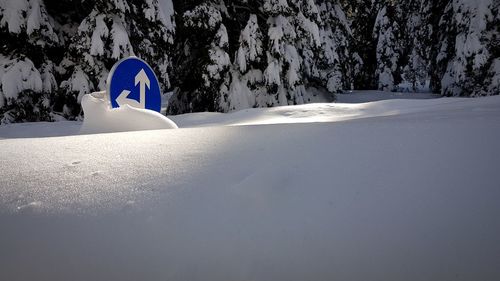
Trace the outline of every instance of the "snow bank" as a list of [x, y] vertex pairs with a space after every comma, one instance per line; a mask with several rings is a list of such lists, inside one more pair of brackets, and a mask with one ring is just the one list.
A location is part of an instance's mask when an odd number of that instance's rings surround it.
[[[395, 115], [414, 114], [432, 111], [437, 109], [458, 110], [472, 106], [480, 108], [490, 103], [500, 102], [500, 97], [491, 97], [487, 99], [441, 98], [436, 99], [436, 95], [420, 93], [400, 93], [373, 91], [354, 91], [353, 93], [337, 95], [339, 103], [313, 103], [304, 105], [246, 109], [225, 114], [210, 112], [196, 113], [168, 116], [178, 127], [183, 128], [225, 126], [232, 126], [278, 124], [312, 123], [323, 122], [338, 122], [356, 119]], [[38, 122], [36, 123], [27, 123], [16, 125], [0, 126], [0, 138], [23, 138], [74, 135], [81, 126], [80, 122], [68, 122], [61, 124]], [[410, 99], [422, 99], [420, 100], [408, 100]]]
[[85, 118], [80, 133], [84, 134], [91, 133], [117, 132], [126, 131], [164, 129], [169, 129], [178, 128], [175, 123], [161, 114], [154, 111], [135, 108], [127, 105], [119, 108], [112, 109], [105, 97], [105, 91], [96, 93], [84, 95], [82, 99], [82, 106]]
[[[225, 114], [208, 112], [169, 116], [179, 127], [200, 127], [224, 125], [231, 126], [273, 124], [286, 124], [327, 122], [336, 122], [362, 118], [408, 114], [430, 111], [440, 108], [446, 108], [453, 107], [457, 109], [474, 104], [478, 105], [490, 102], [492, 99], [467, 100], [463, 98], [450, 98], [436, 99], [436, 95], [419, 93], [391, 93], [376, 91], [358, 91], [351, 94], [337, 95], [338, 99], [344, 103], [314, 103], [292, 106], [284, 106], [269, 108], [254, 108], [237, 111]], [[365, 102], [370, 100], [378, 100], [375, 102]]]
[[301, 281], [306, 280], [500, 280], [499, 205], [500, 128], [499, 99], [493, 99], [479, 107], [469, 98], [460, 110], [437, 107], [435, 111], [413, 116], [405, 115], [352, 120], [348, 122], [240, 127], [218, 127], [117, 133], [51, 138], [1, 140], [0, 145], [0, 226], [0, 248], [1, 280], [225, 280]]
[[[63, 120], [55, 122], [38, 122], [16, 123], [12, 123], [8, 124], [0, 125], [0, 140], [6, 138], [37, 138], [48, 137], [67, 136], [78, 135], [81, 128], [82, 122], [76, 121], [66, 121]], [[59, 116], [53, 116], [56, 118]]]
[[[433, 280], [499, 280], [500, 238], [500, 172], [500, 96], [481, 99], [449, 99], [450, 103], [442, 104], [443, 99], [428, 100], [436, 105], [428, 111], [337, 122], [226, 127], [214, 127], [101, 134], [62, 137], [0, 140], [0, 280], [121, 280], [204, 280], [262, 281], [401, 280], [410, 281]], [[304, 107], [282, 107], [293, 117], [302, 115]], [[409, 100], [406, 104], [392, 105], [391, 112], [408, 112]], [[326, 112], [318, 106], [316, 115]]]

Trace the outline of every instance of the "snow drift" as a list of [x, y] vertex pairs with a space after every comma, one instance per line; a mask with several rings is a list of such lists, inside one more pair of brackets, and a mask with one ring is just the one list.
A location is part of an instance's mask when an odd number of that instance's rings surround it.
[[[500, 96], [482, 99], [459, 99], [424, 101], [426, 110], [411, 108], [409, 102], [400, 101], [390, 108], [390, 115], [335, 122], [246, 126], [208, 127], [59, 137], [0, 140], [0, 280], [263, 280], [416, 280], [500, 280], [499, 260], [500, 214], [500, 148]], [[283, 107], [277, 114], [302, 116], [304, 107]], [[318, 115], [329, 110], [316, 104]], [[254, 119], [264, 112], [253, 110]]]
[[85, 115], [83, 124], [80, 133], [93, 133], [116, 132], [142, 130], [167, 129], [178, 128], [175, 123], [161, 114], [154, 111], [136, 108], [125, 105], [119, 108], [112, 108], [105, 96], [105, 91], [91, 94], [84, 95], [82, 99], [82, 106]]

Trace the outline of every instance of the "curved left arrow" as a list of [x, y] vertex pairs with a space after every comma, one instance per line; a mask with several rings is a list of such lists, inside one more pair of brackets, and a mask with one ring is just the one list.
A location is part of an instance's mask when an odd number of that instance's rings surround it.
[[119, 107], [122, 107], [123, 105], [127, 105], [138, 108], [145, 108], [144, 105], [143, 105], [134, 99], [132, 99], [128, 98], [128, 96], [131, 92], [127, 90], [123, 90], [120, 95], [116, 98], [116, 102], [117, 102]]

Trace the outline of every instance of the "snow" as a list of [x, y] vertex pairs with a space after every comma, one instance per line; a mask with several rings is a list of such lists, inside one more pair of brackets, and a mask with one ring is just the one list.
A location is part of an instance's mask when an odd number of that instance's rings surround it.
[[119, 10], [123, 12], [131, 11], [130, 10], [130, 8], [128, 4], [125, 0], [113, 0], [114, 4], [114, 8], [115, 7]]
[[[57, 35], [54, 31], [52, 25], [53, 24], [45, 9], [44, 1], [36, 0], [18, 0], [14, 1], [10, 0], [0, 0], [0, 27], [7, 27], [8, 32], [16, 34], [25, 33], [29, 36], [28, 41], [32, 40], [35, 45], [43, 46], [47, 43], [51, 44], [60, 41]], [[46, 42], [43, 40], [36, 40], [41, 37], [45, 37]], [[34, 34], [35, 32], [39, 32], [39, 34]]]
[[[436, 95], [426, 94], [389, 93], [376, 91], [361, 91], [356, 93], [338, 95], [338, 100], [342, 103], [320, 103], [291, 106], [281, 106], [270, 108], [256, 108], [241, 110], [227, 114], [215, 113], [198, 113], [173, 116], [169, 116], [179, 127], [183, 128], [215, 126], [225, 125], [226, 126], [232, 126], [274, 124], [288, 124], [345, 121], [349, 120], [367, 118], [389, 116], [405, 114], [415, 114], [425, 112], [439, 107], [444, 108], [457, 106], [467, 100], [459, 97], [454, 99], [448, 98], [436, 99]], [[379, 100], [376, 102], [365, 102], [368, 100]]]
[[246, 59], [246, 53], [243, 48], [243, 46], [240, 46], [237, 53], [237, 64], [241, 72], [246, 72], [246, 68], [247, 64]]
[[216, 42], [218, 42], [217, 46], [221, 48], [227, 47], [229, 39], [228, 38], [227, 30], [223, 23], [221, 24], [217, 33], [215, 36], [216, 40]]
[[90, 54], [94, 56], [100, 55], [101, 57], [104, 53], [104, 43], [102, 40], [107, 38], [109, 35], [109, 30], [106, 25], [104, 21], [104, 15], [97, 15], [95, 18], [96, 25], [94, 30], [92, 34], [91, 45], [90, 50]]
[[[389, 100], [358, 104], [332, 103], [245, 110], [229, 114], [193, 114], [176, 116], [174, 120], [183, 129], [80, 135], [71, 132], [77, 122], [54, 122], [50, 127], [71, 135], [54, 137], [36, 137], [38, 124], [19, 124], [0, 127], [0, 219], [0, 249], [0, 280], [346, 280], [499, 280], [500, 194], [498, 168], [500, 164], [500, 96], [474, 99], [447, 98], [419, 100]], [[380, 93], [360, 93], [366, 96]], [[239, 122], [253, 126], [238, 126]]]
[[220, 26], [215, 36], [214, 42], [213, 42], [211, 47], [208, 51], [210, 60], [210, 64], [206, 65], [206, 72], [202, 74], [204, 81], [204, 85], [208, 87], [212, 84], [214, 80], [219, 80], [224, 78], [221, 75], [229, 66], [231, 64], [229, 55], [227, 53], [223, 48], [226, 48], [228, 43], [228, 37], [226, 27], [221, 23]]
[[263, 10], [273, 15], [278, 14], [286, 13], [290, 8], [288, 5], [287, 0], [265, 0], [263, 6]]
[[324, 45], [325, 51], [325, 56], [326, 60], [330, 63], [332, 63], [339, 60], [337, 51], [337, 47], [334, 40], [328, 40], [332, 33], [333, 33], [330, 27], [326, 25], [321, 31], [321, 35], [322, 41]]
[[[493, 60], [492, 65], [490, 69], [490, 73], [494, 73], [494, 75], [492, 78], [492, 82], [490, 85], [489, 89], [492, 93], [493, 94], [500, 94], [500, 58], [497, 58]], [[496, 89], [496, 93], [495, 91]]]
[[272, 43], [272, 51], [275, 53], [280, 54], [282, 53], [283, 39], [296, 39], [296, 34], [294, 26], [292, 25], [286, 17], [280, 16], [269, 18], [267, 22], [269, 26], [268, 35], [269, 39]]
[[[442, 97], [436, 94], [421, 92], [416, 93], [414, 92], [388, 92], [372, 90], [364, 90], [362, 91], [352, 91], [341, 94], [336, 95], [336, 101], [340, 103], [365, 103], [375, 101], [407, 99], [413, 100], [428, 99], [434, 99]], [[450, 101], [453, 99], [444, 99], [441, 101]], [[396, 101], [388, 101], [391, 102], [398, 102]], [[374, 105], [379, 103], [375, 103]]]
[[[441, 80], [442, 90], [443, 94], [456, 96], [465, 94], [474, 96], [494, 94], [489, 91], [495, 86], [485, 87], [475, 84], [480, 83], [488, 84], [489, 80], [483, 81], [485, 77], [494, 76], [496, 73], [487, 73], [487, 69], [491, 69], [491, 64], [495, 58], [488, 45], [488, 40], [495, 37], [495, 29], [491, 27], [495, 25], [494, 16], [492, 12], [495, 1], [487, 0], [472, 1], [462, 0], [454, 0], [449, 3], [447, 7], [447, 12], [452, 12], [454, 17], [450, 19], [444, 17], [441, 24], [445, 24], [456, 30], [457, 35], [453, 37], [443, 40], [440, 53], [438, 56], [438, 61], [444, 61], [448, 58], [446, 70]], [[451, 44], [454, 48], [452, 54], [446, 54], [446, 49]], [[467, 87], [463, 85], [475, 85]]]
[[39, 72], [35, 67], [32, 61], [27, 58], [21, 59], [9, 59], [0, 54], [0, 106], [3, 105], [4, 99], [10, 99], [15, 100], [20, 92], [27, 90], [32, 90], [36, 92], [41, 92], [43, 87], [42, 79]]
[[119, 108], [112, 109], [104, 91], [83, 96], [82, 101], [82, 106], [85, 116], [80, 132], [84, 134], [93, 133], [118, 132], [129, 131], [163, 129], [171, 129], [178, 128], [176, 124], [166, 117], [158, 112], [131, 107], [127, 105]]
[[[279, 23], [282, 21], [275, 20], [271, 20], [270, 18], [269, 23], [270, 27], [269, 28], [268, 35], [269, 39], [273, 42], [272, 46], [272, 51], [279, 54], [280, 52], [280, 42], [284, 34], [283, 33], [283, 28], [281, 24]], [[278, 19], [282, 18], [281, 15]]]
[[328, 76], [329, 76], [327, 83], [327, 90], [330, 92], [334, 93], [340, 91], [341, 86], [342, 88], [341, 78], [342, 80], [342, 75], [340, 72], [336, 71], [332, 71]]
[[247, 86], [247, 80], [240, 81], [238, 75], [235, 70], [232, 74], [232, 79], [227, 100], [228, 107], [226, 111], [234, 110], [238, 110], [246, 108], [251, 108], [255, 103], [255, 96]]
[[[43, 92], [47, 93], [54, 92], [58, 87], [57, 82], [53, 74], [51, 73], [54, 73], [54, 65], [49, 60], [49, 62], [41, 66], [41, 72], [42, 88]], [[46, 105], [47, 109], [50, 105]]]
[[259, 57], [262, 53], [262, 43], [261, 39], [262, 35], [259, 30], [258, 25], [257, 18], [255, 14], [251, 14], [248, 21], [246, 26], [241, 32], [239, 40], [240, 44], [237, 55], [237, 64], [241, 72], [245, 73], [247, 69], [247, 62], [254, 62], [259, 60]]
[[128, 36], [128, 34], [124, 26], [124, 21], [119, 18], [115, 16], [113, 19], [113, 23], [111, 33], [113, 40], [113, 47], [112, 58], [118, 59], [123, 57], [134, 56], [134, 52]]
[[186, 22], [186, 26], [197, 27], [201, 28], [203, 27], [207, 29], [215, 29], [222, 21], [222, 16], [219, 10], [212, 5], [204, 3], [197, 6], [192, 10], [184, 12], [183, 18]]
[[157, 12], [155, 8], [153, 0], [146, 0], [147, 9], [144, 9], [144, 15], [148, 20], [153, 22], [156, 20], [156, 16]]
[[221, 79], [221, 72], [230, 65], [230, 59], [228, 54], [224, 50], [219, 47], [214, 47], [208, 50], [211, 63], [206, 67], [207, 73], [203, 75], [205, 79], [205, 85], [208, 87], [213, 79]]
[[28, 35], [32, 34], [35, 30], [39, 30], [40, 28], [40, 22], [42, 21], [42, 17], [40, 9], [40, 5], [39, 0], [31, 0], [30, 3], [30, 8], [31, 8], [28, 14], [27, 25], [27, 33]]
[[[267, 85], [281, 85], [280, 72], [281, 67], [278, 61], [274, 59], [275, 60], [270, 61], [264, 72], [264, 75]], [[270, 57], [269, 54], [268, 57]]]
[[403, 76], [403, 82], [402, 82], [396, 86], [397, 91], [400, 92], [406, 92], [423, 93], [427, 93], [431, 92], [430, 85], [430, 80], [426, 80], [422, 82], [417, 80], [415, 83], [409, 82], [412, 81]]
[[320, 36], [319, 29], [318, 25], [307, 18], [300, 12], [297, 17], [299, 22], [302, 26], [301, 27], [309, 34], [310, 38], [310, 45], [315, 46], [321, 46], [321, 41]]
[[32, 138], [37, 137], [37, 138], [62, 136], [77, 135], [81, 129], [82, 123], [73, 121], [66, 121], [62, 120], [57, 122], [47, 122], [25, 123], [11, 123], [0, 126], [0, 141], [5, 138]]
[[0, 20], [0, 27], [8, 26], [9, 32], [19, 34], [23, 28], [25, 28], [26, 24], [25, 19], [23, 15], [28, 9], [28, 1], [24, 0], [17, 1], [5, 0], [0, 0], [0, 11], [2, 12], [2, 16]]
[[81, 103], [82, 97], [86, 94], [90, 93], [90, 85], [89, 78], [82, 69], [78, 66], [76, 66], [74, 70], [70, 79], [61, 83], [61, 87], [64, 88], [68, 87], [70, 91], [74, 92], [78, 92], [77, 99], [79, 103]]
[[159, 17], [161, 21], [169, 31], [174, 32], [175, 30], [175, 22], [173, 21], [174, 9], [173, 4], [171, 0], [159, 0], [160, 6], [159, 13]]
[[301, 60], [295, 47], [291, 45], [287, 44], [284, 49], [285, 49], [285, 60], [286, 60], [288, 64], [287, 79], [288, 85], [290, 89], [295, 89], [295, 85], [300, 82], [299, 73], [301, 64]]

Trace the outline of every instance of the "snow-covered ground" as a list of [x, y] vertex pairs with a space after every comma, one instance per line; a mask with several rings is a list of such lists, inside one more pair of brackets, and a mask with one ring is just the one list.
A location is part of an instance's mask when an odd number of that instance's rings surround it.
[[433, 99], [438, 98], [441, 96], [426, 92], [390, 92], [371, 90], [364, 91], [359, 91], [347, 92], [343, 94], [337, 94], [336, 97], [337, 102], [342, 103], [360, 103], [376, 101], [395, 99], [409, 99], [413, 100], [418, 99]]
[[492, 280], [500, 280], [500, 172], [500, 96], [474, 99], [389, 100], [357, 104], [337, 103], [247, 110], [228, 114], [199, 113], [171, 117], [181, 129], [78, 135], [80, 122], [19, 124], [0, 127], [0, 280]]

